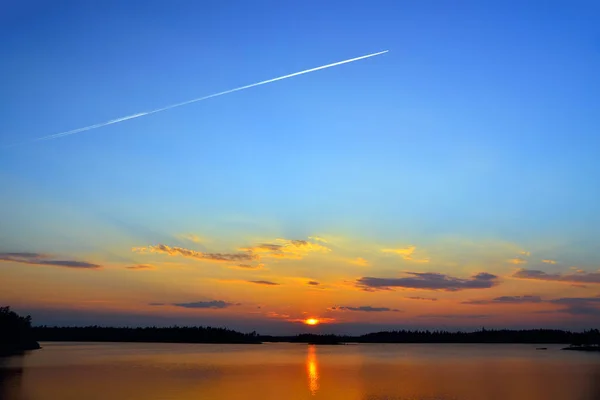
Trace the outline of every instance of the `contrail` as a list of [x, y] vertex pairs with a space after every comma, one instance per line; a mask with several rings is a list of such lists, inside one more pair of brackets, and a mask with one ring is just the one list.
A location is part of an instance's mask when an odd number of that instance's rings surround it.
[[387, 53], [389, 50], [383, 51], [362, 56], [321, 66], [286, 75], [243, 86], [198, 98], [187, 101], [174, 104], [160, 108], [123, 117], [92, 125], [68, 131], [63, 132], [41, 137], [26, 142], [18, 143], [21, 144], [54, 139], [75, 134], [133, 119], [168, 110], [174, 108], [220, 96], [235, 92], [270, 83], [321, 70], [353, 62]]

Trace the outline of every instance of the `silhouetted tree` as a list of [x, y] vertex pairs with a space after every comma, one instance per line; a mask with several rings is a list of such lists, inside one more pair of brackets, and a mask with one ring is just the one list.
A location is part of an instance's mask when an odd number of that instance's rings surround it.
[[39, 344], [33, 338], [33, 333], [31, 325], [31, 316], [22, 317], [7, 307], [0, 307], [0, 353], [10, 353], [28, 350], [39, 349]]

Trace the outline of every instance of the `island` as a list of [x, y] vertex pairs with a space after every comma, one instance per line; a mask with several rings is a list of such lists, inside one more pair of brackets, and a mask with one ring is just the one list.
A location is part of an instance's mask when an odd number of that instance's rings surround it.
[[22, 353], [26, 351], [40, 349], [38, 342], [34, 339], [34, 335], [31, 323], [31, 316], [22, 317], [8, 307], [0, 307], [0, 356], [16, 354]]

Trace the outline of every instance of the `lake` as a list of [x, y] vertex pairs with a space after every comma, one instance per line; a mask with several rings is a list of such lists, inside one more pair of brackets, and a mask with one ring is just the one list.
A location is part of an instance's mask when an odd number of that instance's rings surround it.
[[297, 399], [394, 400], [600, 400], [600, 354], [560, 351], [561, 346], [552, 345], [545, 351], [535, 351], [535, 345], [419, 344], [368, 344], [337, 346], [313, 346], [301, 344], [225, 345], [202, 344], [74, 343], [45, 342], [42, 349], [23, 356], [0, 358], [0, 400], [76, 400], [231, 399], [257, 399], [290, 400]]

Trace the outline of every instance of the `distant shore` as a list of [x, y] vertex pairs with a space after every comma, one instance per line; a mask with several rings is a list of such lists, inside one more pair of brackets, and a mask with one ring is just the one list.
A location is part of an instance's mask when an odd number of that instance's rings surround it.
[[288, 336], [261, 335], [255, 332], [249, 333], [242, 333], [222, 328], [202, 327], [177, 327], [159, 328], [155, 327], [135, 328], [100, 327], [96, 326], [82, 327], [42, 327], [32, 327], [34, 338], [39, 341], [105, 342], [208, 343], [237, 344], [260, 344], [266, 342], [284, 342], [323, 345], [332, 345], [350, 343], [467, 343], [478, 344], [492, 343], [519, 344], [561, 344], [584, 343], [594, 344], [600, 342], [600, 332], [593, 330], [582, 332], [573, 332], [558, 330], [539, 329], [535, 330], [481, 330], [470, 332], [426, 331], [409, 331], [405, 330], [378, 332], [359, 336], [337, 335], [303, 334]]

